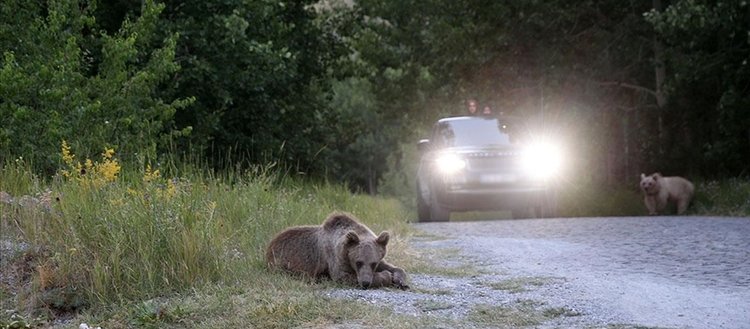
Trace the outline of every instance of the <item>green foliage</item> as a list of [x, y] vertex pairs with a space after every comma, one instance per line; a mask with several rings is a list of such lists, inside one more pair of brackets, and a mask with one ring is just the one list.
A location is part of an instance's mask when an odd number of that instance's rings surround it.
[[336, 125], [331, 129], [332, 135], [329, 145], [332, 163], [329, 168], [331, 177], [335, 177], [340, 181], [347, 182], [353, 190], [361, 189], [371, 193], [375, 193], [379, 177], [386, 169], [387, 164], [384, 160], [392, 151], [395, 127], [390, 127], [388, 122], [383, 118], [383, 113], [378, 111], [372, 84], [368, 80], [359, 78], [352, 78], [342, 81], [333, 82], [333, 96], [331, 100], [331, 106], [337, 114]]
[[637, 188], [637, 181], [633, 184], [628, 185], [608, 186], [604, 186], [594, 181], [587, 179], [581, 179], [581, 181], [569, 182], [563, 185], [560, 192], [559, 209], [559, 215], [562, 217], [598, 217], [621, 216], [638, 216], [647, 214], [640, 191]]
[[545, 321], [549, 319], [542, 311], [536, 310], [537, 306], [534, 301], [524, 301], [523, 304], [508, 306], [496, 306], [484, 304], [477, 304], [467, 316], [472, 321], [486, 326], [490, 326], [498, 328], [510, 328], [531, 327], [538, 326]]
[[[0, 66], [0, 161], [7, 162], [23, 156], [30, 165], [51, 173], [60, 159], [53, 155], [64, 138], [76, 153], [93, 156], [105, 148], [115, 148], [124, 160], [135, 159], [142, 164], [163, 160], [167, 151], [177, 157], [201, 157], [200, 162], [219, 168], [275, 162], [293, 171], [347, 182], [353, 190], [377, 192], [381, 181], [401, 180], [413, 166], [403, 146], [417, 142], [413, 132], [427, 129], [437, 117], [464, 113], [464, 99], [473, 97], [497, 110], [540, 120], [543, 129], [561, 133], [575, 150], [577, 172], [618, 184], [643, 171], [659, 171], [685, 175], [731, 176], [745, 173], [750, 154], [745, 147], [750, 141], [748, 106], [748, 5], [742, 1], [671, 0], [662, 12], [653, 11], [654, 1], [533, 1], [489, 2], [481, 0], [373, 1], [340, 2], [240, 0], [139, 2], [82, 0], [33, 2], [10, 0], [0, 4], [0, 44], [3, 50]], [[667, 107], [656, 107], [654, 36], [664, 43]]]
[[0, 191], [4, 191], [13, 195], [18, 195], [29, 194], [35, 190], [39, 190], [42, 182], [38, 175], [35, 175], [34, 172], [29, 163], [22, 158], [18, 158], [12, 161], [6, 161], [4, 164], [0, 162], [0, 175], [3, 179], [0, 182]]
[[[363, 38], [363, 46], [358, 47], [365, 59], [386, 70], [390, 68], [401, 69], [405, 72], [395, 86], [383, 87], [395, 90], [390, 96], [417, 98], [414, 87], [427, 88], [421, 91], [450, 104], [449, 111], [453, 113], [463, 110], [457, 107], [462, 99], [473, 97], [497, 107], [507, 106], [509, 110], [530, 100], [525, 98], [540, 96], [538, 88], [548, 88], [549, 96], [559, 92], [560, 83], [576, 88], [580, 79], [606, 77], [614, 73], [618, 65], [645, 62], [644, 58], [630, 58], [621, 51], [631, 52], [643, 44], [619, 43], [610, 45], [612, 38], [635, 40], [647, 24], [640, 17], [638, 10], [646, 10], [649, 6], [614, 1], [578, 3], [574, 5], [563, 1], [490, 2], [473, 0], [457, 1], [434, 0], [401, 2], [359, 1], [365, 15], [382, 19], [370, 21], [368, 28], [381, 38]], [[436, 108], [424, 110], [440, 115]], [[433, 84], [414, 83], [427, 80]], [[364, 43], [376, 39], [376, 44]], [[387, 77], [381, 77], [382, 82], [388, 82]]]
[[159, 304], [153, 300], [149, 300], [138, 305], [134, 308], [133, 314], [130, 316], [132, 319], [133, 325], [139, 328], [159, 328], [170, 323], [175, 323], [187, 315], [180, 307], [170, 308], [168, 306]]
[[188, 146], [218, 161], [217, 165], [230, 166], [232, 160], [238, 159], [251, 163], [279, 162], [292, 167], [297, 171], [322, 173], [326, 164], [325, 154], [321, 154], [329, 137], [330, 123], [325, 102], [328, 88], [325, 81], [327, 64], [335, 49], [317, 25], [311, 1], [278, 2], [261, 0], [249, 1], [226, 0], [209, 2], [195, 0], [191, 1], [167, 1], [164, 15], [169, 18], [159, 22], [160, 29], [179, 34], [177, 57], [182, 70], [162, 93], [174, 98], [195, 97], [195, 102], [189, 111], [181, 111], [176, 114], [177, 125], [195, 127]]
[[663, 12], [650, 12], [645, 16], [666, 44], [671, 72], [668, 83], [674, 98], [672, 121], [676, 144], [688, 144], [691, 161], [699, 162], [701, 171], [708, 176], [747, 174], [746, 165], [750, 159], [746, 146], [750, 141], [750, 112], [746, 111], [750, 103], [750, 70], [748, 62], [750, 55], [750, 40], [746, 32], [750, 29], [750, 4], [743, 1], [715, 1], [681, 0], [675, 2]]
[[696, 182], [696, 193], [693, 204], [690, 209], [692, 213], [710, 216], [713, 215], [736, 216], [745, 217], [750, 216], [750, 199], [746, 196], [750, 195], [750, 183], [745, 179], [734, 178], [720, 181], [714, 180], [702, 181]]
[[[646, 91], [653, 76], [652, 60], [642, 50], [650, 48], [649, 26], [641, 14], [650, 8], [650, 2], [588, 1], [574, 5], [563, 1], [529, 1], [523, 2], [449, 1], [436, 0], [407, 2], [357, 1], [361, 24], [351, 41], [358, 61], [364, 62], [362, 76], [372, 81], [378, 107], [385, 119], [400, 122], [402, 129], [396, 131], [398, 142], [391, 144], [392, 156], [400, 157], [398, 143], [415, 143], [414, 129], [428, 129], [437, 117], [465, 113], [464, 101], [471, 97], [499, 112], [537, 119], [542, 129], [562, 135], [570, 144], [572, 158], [577, 159], [580, 171], [604, 177], [610, 176], [624, 179], [638, 170], [640, 154], [631, 153], [626, 155], [635, 158], [622, 161], [621, 154], [610, 163], [625, 165], [615, 174], [609, 174], [607, 151], [617, 149], [639, 149], [638, 144], [654, 135], [650, 130], [638, 135], [632, 121], [633, 109], [646, 114], [653, 103]], [[617, 86], [619, 81], [637, 81], [646, 87], [625, 89]], [[411, 165], [403, 158], [393, 161], [402, 167], [391, 169], [401, 172]]]
[[[652, 11], [653, 1], [587, 1], [573, 5], [562, 1], [499, 2], [434, 0], [398, 2], [358, 1], [361, 26], [351, 42], [367, 78], [377, 87], [373, 91], [384, 118], [397, 117], [409, 129], [431, 123], [436, 117], [463, 112], [462, 101], [470, 96], [501, 111], [534, 118], [542, 122], [544, 129], [558, 129], [570, 144], [578, 175], [592, 175], [609, 183], [624, 183], [642, 171], [660, 171], [686, 175], [724, 176], [742, 174], [750, 154], [745, 146], [750, 140], [747, 106], [748, 11], [745, 2], [733, 1], [710, 2], [693, 0], [675, 1], [662, 13]], [[654, 36], [665, 41], [667, 108], [656, 107]], [[397, 132], [402, 143], [414, 137], [402, 130]], [[392, 169], [402, 173], [405, 167]]]
[[380, 192], [384, 195], [396, 198], [406, 206], [411, 209], [416, 209], [416, 181], [420, 155], [417, 149], [417, 143], [411, 140], [417, 141], [421, 138], [426, 138], [429, 134], [418, 129], [413, 132], [410, 141], [402, 143], [397, 146], [397, 151], [392, 152], [387, 158], [386, 164], [388, 169], [383, 175], [380, 181]]
[[13, 312], [6, 317], [5, 314], [0, 317], [0, 329], [28, 329], [32, 328], [37, 327], [37, 323], [42, 322], [38, 320], [40, 319], [29, 320], [20, 315], [15, 312]]
[[164, 147], [169, 138], [189, 131], [173, 131], [171, 124], [175, 110], [191, 103], [187, 98], [166, 102], [156, 96], [155, 90], [179, 68], [174, 61], [176, 35], [166, 36], [161, 47], [149, 48], [144, 45], [154, 34], [154, 24], [164, 7], [151, 1], [144, 2], [142, 15], [133, 21], [125, 21], [117, 33], [113, 35], [98, 31], [92, 12], [96, 9], [93, 1], [51, 1], [45, 2], [6, 1], [0, 6], [3, 16], [13, 18], [7, 23], [0, 25], [0, 42], [5, 50], [0, 71], [0, 117], [4, 118], [0, 131], [0, 157], [25, 156], [35, 167], [50, 171], [59, 160], [56, 156], [61, 140], [67, 139], [78, 153], [91, 155], [113, 144], [124, 157], [154, 160], [159, 147]]

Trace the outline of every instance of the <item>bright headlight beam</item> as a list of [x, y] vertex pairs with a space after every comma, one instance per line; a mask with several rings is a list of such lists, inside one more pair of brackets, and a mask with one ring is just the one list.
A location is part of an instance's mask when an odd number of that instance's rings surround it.
[[436, 164], [438, 169], [441, 173], [448, 174], [452, 174], [457, 172], [465, 168], [466, 164], [465, 160], [464, 160], [455, 154], [444, 154], [436, 157]]
[[528, 146], [523, 153], [523, 165], [527, 174], [533, 177], [542, 179], [552, 177], [558, 174], [561, 168], [562, 162], [562, 154], [558, 146], [548, 142], [537, 142]]

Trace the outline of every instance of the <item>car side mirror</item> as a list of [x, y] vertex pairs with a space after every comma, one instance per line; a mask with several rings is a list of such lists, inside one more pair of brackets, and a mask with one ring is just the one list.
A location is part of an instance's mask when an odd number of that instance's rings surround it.
[[428, 139], [423, 139], [419, 141], [417, 145], [417, 148], [420, 153], [424, 152], [428, 150], [430, 146], [430, 140]]

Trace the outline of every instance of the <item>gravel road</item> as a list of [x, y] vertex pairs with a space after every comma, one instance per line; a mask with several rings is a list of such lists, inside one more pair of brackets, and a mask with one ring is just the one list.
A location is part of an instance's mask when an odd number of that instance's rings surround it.
[[[412, 239], [413, 249], [424, 251], [447, 250], [454, 256], [435, 260], [449, 266], [470, 266], [478, 269], [477, 274], [465, 276], [411, 275], [411, 291], [341, 289], [330, 292], [329, 296], [358, 299], [373, 303], [391, 305], [396, 312], [419, 316], [447, 318], [465, 328], [500, 327], [572, 328], [608, 327], [621, 328], [651, 327], [668, 328], [750, 328], [750, 218], [662, 217], [634, 217], [630, 218], [581, 218], [510, 220], [414, 224], [415, 228], [423, 233]], [[499, 308], [538, 316], [516, 323], [498, 325], [481, 317], [482, 310], [496, 312]]]

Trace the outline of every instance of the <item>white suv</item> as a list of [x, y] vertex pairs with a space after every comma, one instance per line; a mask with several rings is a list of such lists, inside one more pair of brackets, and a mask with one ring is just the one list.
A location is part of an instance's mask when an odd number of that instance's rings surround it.
[[562, 164], [562, 152], [550, 142], [537, 136], [519, 120], [508, 117], [464, 117], [441, 118], [434, 126], [430, 139], [421, 140], [418, 145], [421, 157], [417, 175], [417, 201], [419, 221], [448, 221], [451, 212], [470, 211], [511, 210], [514, 217], [521, 218], [536, 215], [540, 217], [552, 217], [556, 215], [557, 203], [557, 194], [554, 184]]

